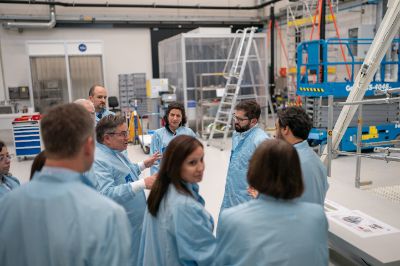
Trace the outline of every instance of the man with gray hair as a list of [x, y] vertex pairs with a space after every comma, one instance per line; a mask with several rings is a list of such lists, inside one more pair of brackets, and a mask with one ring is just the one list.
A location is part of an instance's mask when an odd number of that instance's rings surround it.
[[96, 146], [95, 159], [93, 169], [96, 181], [96, 186], [100, 193], [111, 198], [124, 207], [128, 215], [132, 228], [132, 248], [133, 256], [136, 260], [138, 254], [143, 220], [146, 207], [146, 201], [144, 189], [151, 189], [157, 175], [153, 175], [142, 179], [138, 179], [141, 172], [145, 168], [151, 167], [160, 157], [158, 152], [153, 155], [139, 164], [135, 164], [131, 162], [124, 152], [127, 148], [128, 142], [128, 128], [125, 118], [121, 116], [107, 115], [98, 122], [96, 128], [96, 137], [97, 141]]
[[82, 175], [85, 171], [89, 170], [93, 162], [95, 145], [94, 136], [94, 120], [82, 106], [75, 104], [65, 104], [51, 108], [41, 121], [41, 131], [47, 159], [41, 172], [37, 172], [33, 180], [20, 188], [9, 192], [1, 201], [0, 216], [2, 220], [0, 228], [0, 265], [4, 266], [23, 265], [105, 265], [132, 265], [130, 230], [128, 218], [123, 208], [96, 192]]
[[94, 117], [95, 117], [95, 108], [93, 103], [89, 100], [81, 98], [82, 99], [78, 99], [73, 102], [82, 106]]

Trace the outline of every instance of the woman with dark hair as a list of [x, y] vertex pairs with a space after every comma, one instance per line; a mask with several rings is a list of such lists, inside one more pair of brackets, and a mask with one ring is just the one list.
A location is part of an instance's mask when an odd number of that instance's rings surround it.
[[328, 226], [323, 207], [317, 204], [298, 201], [304, 190], [299, 158], [295, 148], [284, 140], [265, 140], [255, 151], [250, 161], [247, 176], [249, 185], [258, 191], [258, 198], [226, 210], [221, 213], [220, 219], [217, 230], [217, 236], [216, 265], [328, 265], [328, 248], [327, 235]]
[[8, 192], [20, 186], [20, 184], [19, 180], [15, 177], [13, 177], [9, 171], [10, 169], [11, 157], [8, 152], [7, 148], [4, 142], [0, 141], [0, 198], [3, 196]]
[[45, 163], [46, 159], [45, 151], [43, 150], [35, 157], [31, 167], [30, 178], [31, 181], [35, 173], [41, 171]]
[[205, 201], [198, 193], [198, 183], [202, 180], [204, 169], [204, 156], [203, 145], [194, 137], [182, 135], [173, 139], [168, 146], [163, 157], [158, 177], [152, 187], [147, 203], [147, 209], [144, 219], [139, 254], [139, 265], [211, 265], [214, 259], [215, 239], [213, 232], [213, 220], [211, 216], [204, 208]]
[[[168, 105], [168, 108], [163, 119], [165, 123], [165, 127], [156, 130], [152, 137], [150, 148], [150, 154], [152, 155], [156, 153], [156, 152], [163, 153], [166, 148], [171, 140], [176, 136], [181, 135], [187, 135], [195, 137], [195, 133], [189, 128], [185, 126], [187, 120], [184, 105], [178, 102], [173, 102]], [[159, 169], [159, 161], [151, 167], [151, 174], [156, 173]]]

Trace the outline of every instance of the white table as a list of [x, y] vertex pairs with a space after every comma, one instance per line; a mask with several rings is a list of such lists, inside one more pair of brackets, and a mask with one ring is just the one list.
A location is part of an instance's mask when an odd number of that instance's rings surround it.
[[[333, 221], [329, 219], [329, 239], [331, 248], [337, 251], [346, 257], [349, 257], [356, 261], [360, 262], [364, 261], [371, 265], [400, 265], [400, 233], [364, 238], [361, 237]], [[359, 210], [370, 216], [396, 228], [400, 230], [400, 204], [391, 202], [378, 196], [367, 190], [358, 189], [342, 183], [334, 178], [329, 178], [330, 187], [326, 198], [352, 210]]]

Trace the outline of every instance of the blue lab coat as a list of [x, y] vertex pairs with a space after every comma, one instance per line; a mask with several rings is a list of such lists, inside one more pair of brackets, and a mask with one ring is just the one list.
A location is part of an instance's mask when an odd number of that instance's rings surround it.
[[305, 189], [303, 194], [299, 200], [307, 202], [316, 203], [324, 206], [325, 197], [329, 186], [327, 179], [327, 172], [326, 168], [321, 161], [318, 155], [312, 150], [308, 144], [307, 140], [294, 145], [298, 153], [301, 165], [302, 172], [304, 185]]
[[1, 182], [0, 180], [0, 198], [12, 190], [19, 187], [20, 185], [20, 183], [18, 179], [17, 178], [10, 175], [1, 175], [0, 178]]
[[257, 125], [247, 131], [242, 133], [234, 132], [232, 138], [232, 147], [225, 188], [225, 191], [221, 208], [221, 212], [224, 208], [229, 208], [250, 200], [251, 198], [247, 191], [248, 186], [247, 179], [247, 172], [250, 159], [258, 145], [270, 137]]
[[303, 202], [278, 200], [261, 194], [258, 199], [250, 201], [235, 207], [228, 209], [221, 213], [217, 231], [217, 245], [215, 265], [266, 265], [282, 265], [305, 266], [316, 265], [320, 266], [328, 265], [328, 223], [321, 205]]
[[27, 265], [33, 266], [54, 265], [69, 265], [73, 266], [96, 265], [132, 265], [131, 252], [131, 240], [129, 236], [130, 225], [126, 214], [122, 207], [100, 194], [93, 188], [87, 186], [79, 173], [64, 168], [44, 167], [41, 172], [37, 172], [32, 181], [18, 189], [10, 192], [0, 200], [0, 265], [4, 266]]
[[195, 198], [177, 191], [174, 185], [170, 185], [167, 193], [162, 200], [156, 217], [152, 216], [147, 210], [144, 218], [143, 229], [139, 254], [139, 265], [211, 265], [214, 260], [214, 254], [216, 242], [213, 233], [213, 220], [211, 216], [204, 208], [204, 201], [198, 193], [198, 184], [185, 184]]
[[132, 192], [131, 182], [137, 181], [141, 172], [139, 166], [130, 162], [130, 161], [123, 152], [119, 152], [111, 149], [105, 145], [96, 142], [95, 160], [93, 166], [96, 182], [96, 189], [102, 194], [112, 199], [125, 208], [132, 227], [132, 252], [135, 259], [137, 258], [137, 253], [139, 248], [143, 219], [146, 206], [146, 200], [144, 190], [136, 193]]
[[[196, 137], [195, 133], [189, 128], [184, 126], [180, 126], [176, 131], [175, 135], [166, 127], [160, 128], [155, 131], [152, 137], [152, 139], [150, 147], [150, 153], [151, 155], [157, 152], [163, 153], [171, 140], [175, 137], [179, 135], [188, 135], [194, 137]], [[160, 165], [160, 160], [159, 160], [149, 169], [151, 170], [151, 174], [157, 173], [159, 169]]]
[[104, 116], [111, 115], [109, 114], [115, 115], [115, 113], [106, 108], [103, 108], [100, 112], [96, 112], [96, 125]]

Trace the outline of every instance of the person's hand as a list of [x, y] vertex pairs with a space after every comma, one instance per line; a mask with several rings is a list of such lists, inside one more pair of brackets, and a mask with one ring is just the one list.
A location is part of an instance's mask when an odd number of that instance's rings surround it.
[[258, 191], [257, 190], [250, 186], [249, 186], [247, 190], [248, 194], [253, 198], [257, 198], [258, 194]]
[[146, 168], [148, 168], [152, 166], [156, 161], [162, 158], [162, 154], [159, 152], [154, 153], [152, 156], [151, 156], [145, 160], [143, 161]]
[[156, 174], [154, 174], [145, 178], [144, 179], [146, 189], [151, 189], [155, 181], [158, 177], [158, 176], [157, 172]]

